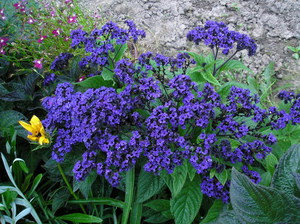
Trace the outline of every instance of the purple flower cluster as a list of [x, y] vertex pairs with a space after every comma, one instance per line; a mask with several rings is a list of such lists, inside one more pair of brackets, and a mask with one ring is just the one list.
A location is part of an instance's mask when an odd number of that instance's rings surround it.
[[[65, 156], [76, 148], [85, 148], [81, 159], [75, 165], [73, 170], [76, 180], [83, 180], [91, 170], [96, 170], [99, 175], [103, 176], [114, 186], [118, 185], [121, 178], [121, 173], [128, 170], [136, 164], [139, 159], [143, 161], [145, 170], [157, 174], [164, 170], [171, 173], [186, 160], [195, 168], [196, 172], [203, 177], [201, 185], [202, 192], [210, 197], [221, 199], [225, 202], [229, 201], [229, 189], [230, 179], [223, 185], [210, 172], [215, 169], [217, 173], [226, 172], [233, 166], [238, 163], [243, 165], [242, 171], [256, 183], [260, 180], [259, 174], [248, 168], [255, 165], [256, 160], [264, 159], [272, 150], [271, 146], [277, 141], [271, 130], [285, 128], [287, 124], [295, 124], [300, 123], [300, 97], [285, 93], [280, 94], [281, 99], [292, 104], [290, 112], [279, 111], [275, 108], [263, 109], [259, 108], [259, 99], [257, 95], [252, 95], [249, 90], [233, 86], [225, 99], [221, 98], [210, 83], [206, 83], [200, 87], [186, 75], [186, 69], [195, 62], [185, 53], [178, 54], [176, 58], [172, 58], [149, 52], [143, 54], [134, 62], [127, 59], [121, 59], [115, 63], [113, 80], [118, 84], [113, 87], [101, 87], [80, 92], [70, 83], [59, 84], [54, 95], [44, 99], [43, 106], [49, 112], [43, 123], [50, 132], [57, 131], [52, 151], [52, 158], [61, 163]], [[133, 23], [127, 22], [129, 29], [125, 30], [110, 22], [99, 30], [95, 30], [89, 35], [82, 30], [72, 31], [72, 47], [84, 45], [86, 51], [92, 53], [81, 60], [81, 64], [95, 63], [99, 65], [107, 65], [107, 55], [116, 51], [114, 43], [123, 44], [131, 38], [135, 41], [139, 37], [144, 37], [143, 32], [137, 29]], [[205, 40], [208, 45], [228, 49], [232, 48], [232, 44], [238, 40], [234, 35], [238, 36], [221, 23], [209, 22], [206, 27], [193, 31], [189, 35], [196, 43]], [[270, 129], [269, 133], [261, 133], [266, 127]], [[222, 32], [224, 37], [218, 36]]]
[[240, 51], [245, 49], [248, 51], [248, 55], [251, 56], [255, 54], [257, 47], [253, 39], [246, 35], [247, 34], [242, 34], [238, 32], [229, 30], [229, 28], [222, 22], [211, 21], [207, 21], [203, 27], [197, 27], [193, 30], [190, 31], [187, 35], [187, 39], [194, 42], [198, 45], [199, 43], [203, 41], [205, 45], [209, 46], [211, 48], [221, 49], [223, 54], [227, 55], [233, 47], [236, 42], [236, 51]]
[[90, 34], [80, 29], [72, 31], [70, 37], [72, 40], [71, 47], [81, 47], [83, 46], [85, 50], [89, 55], [83, 57], [79, 64], [82, 68], [86, 68], [89, 65], [99, 65], [102, 67], [108, 66], [111, 60], [115, 59], [110, 57], [110, 53], [113, 52], [119, 53], [120, 47], [125, 44], [131, 39], [135, 42], [140, 38], [145, 38], [145, 31], [137, 29], [135, 25], [132, 21], [128, 20], [124, 22], [128, 25], [128, 29], [121, 28], [116, 24], [112, 22], [106, 23], [101, 29], [97, 29], [93, 30]]
[[44, 79], [43, 84], [45, 86], [47, 86], [53, 83], [54, 83], [57, 78], [57, 76], [53, 73], [49, 74], [47, 74]]

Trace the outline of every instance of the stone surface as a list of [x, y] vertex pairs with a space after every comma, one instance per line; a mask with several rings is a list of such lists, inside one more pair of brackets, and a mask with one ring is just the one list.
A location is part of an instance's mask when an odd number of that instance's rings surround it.
[[296, 46], [300, 45], [300, 0], [233, 0], [130, 0], [79, 0], [79, 3], [87, 10], [99, 9], [102, 16], [115, 22], [121, 22], [125, 19], [132, 19], [138, 26], [147, 32], [147, 37], [142, 43], [148, 50], [169, 55], [173, 55], [180, 50], [188, 50], [196, 52], [205, 52], [209, 50], [203, 45], [195, 46], [194, 44], [187, 42], [186, 37], [187, 32], [197, 26], [202, 26], [206, 20], [213, 20], [222, 21], [229, 25], [231, 29], [248, 34], [256, 41], [259, 47], [256, 55], [248, 58], [246, 54], [240, 54], [246, 64], [257, 73], [262, 72], [266, 65], [272, 61], [276, 62], [276, 74], [282, 83], [293, 83], [293, 89], [300, 90], [300, 60], [297, 61], [292, 58], [292, 53], [286, 46]]

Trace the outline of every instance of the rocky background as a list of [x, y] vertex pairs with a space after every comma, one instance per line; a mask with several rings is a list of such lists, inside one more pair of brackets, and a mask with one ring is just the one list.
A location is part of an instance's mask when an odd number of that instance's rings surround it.
[[296, 90], [300, 91], [300, 60], [295, 60], [292, 56], [293, 52], [287, 49], [287, 46], [291, 46], [296, 47], [300, 45], [300, 0], [79, 0], [80, 5], [90, 12], [96, 9], [100, 12], [100, 16], [116, 22], [121, 22], [126, 19], [130, 19], [134, 21], [138, 27], [145, 30], [147, 34], [147, 38], [143, 40], [142, 44], [147, 50], [172, 56], [181, 50], [187, 50], [200, 53], [204, 53], [209, 50], [201, 43], [198, 47], [192, 43], [187, 41], [186, 36], [187, 32], [197, 26], [202, 26], [206, 20], [224, 21], [230, 28], [240, 32], [245, 33], [255, 39], [258, 45], [258, 51], [256, 55], [252, 57], [248, 57], [246, 53], [238, 55], [256, 74], [261, 73], [270, 62], [274, 61], [276, 65], [276, 76], [279, 81], [280, 85], [291, 84], [290, 89]]

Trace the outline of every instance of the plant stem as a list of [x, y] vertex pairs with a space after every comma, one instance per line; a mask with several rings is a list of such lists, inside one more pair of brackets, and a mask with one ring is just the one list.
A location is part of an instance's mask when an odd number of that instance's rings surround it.
[[217, 68], [215, 72], [216, 72], [230, 60], [235, 56], [238, 51], [235, 51], [226, 61]]
[[134, 194], [134, 187], [135, 177], [135, 173], [134, 166], [133, 168], [127, 171], [126, 176], [125, 184], [126, 184], [125, 200], [125, 204], [123, 209], [122, 220], [121, 224], [127, 224], [128, 222], [129, 215], [132, 207], [133, 198]]
[[[80, 198], [74, 193], [74, 192], [64, 173], [62, 168], [60, 164], [58, 162], [57, 164], [58, 168], [63, 179], [69, 191], [73, 197], [77, 200]], [[88, 214], [87, 213], [85, 209], [82, 204], [79, 204], [79, 205], [82, 210], [84, 214]]]

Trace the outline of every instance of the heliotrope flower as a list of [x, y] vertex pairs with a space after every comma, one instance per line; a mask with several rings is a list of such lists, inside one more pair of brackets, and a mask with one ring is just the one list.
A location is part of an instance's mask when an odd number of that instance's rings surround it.
[[48, 144], [50, 142], [48, 137], [40, 120], [37, 116], [33, 115], [30, 121], [30, 124], [27, 123], [23, 121], [19, 121], [19, 124], [25, 129], [32, 134], [30, 135], [28, 135], [27, 138], [33, 141], [35, 141], [39, 142], [40, 145], [44, 144]]

